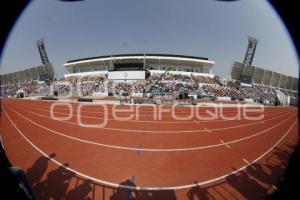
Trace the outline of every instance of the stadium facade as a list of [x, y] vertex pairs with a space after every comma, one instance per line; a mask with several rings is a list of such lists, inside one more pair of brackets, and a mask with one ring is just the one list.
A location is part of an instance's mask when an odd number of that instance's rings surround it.
[[75, 60], [71, 60], [64, 64], [64, 66], [67, 70], [69, 74], [88, 72], [99, 71], [130, 71], [134, 70], [137, 71], [149, 69], [150, 70], [178, 71], [199, 73], [206, 74], [211, 74], [211, 70], [215, 62], [210, 60], [207, 58], [200, 57], [179, 55], [167, 54], [116, 54], [118, 55], [113, 55], [94, 57], [79, 59]]
[[42, 65], [39, 66], [26, 69], [11, 73], [0, 75], [0, 77], [1, 85], [18, 84], [19, 84], [31, 81], [44, 81], [48, 80], [52, 81], [55, 79], [55, 75], [53, 67], [51, 63], [46, 64]]
[[241, 83], [248, 84], [255, 84], [269, 86], [273, 88], [278, 89], [298, 92], [298, 85], [299, 79], [297, 78], [278, 73], [274, 71], [269, 70], [238, 62], [234, 62], [232, 67], [231, 74], [231, 79], [240, 81]]

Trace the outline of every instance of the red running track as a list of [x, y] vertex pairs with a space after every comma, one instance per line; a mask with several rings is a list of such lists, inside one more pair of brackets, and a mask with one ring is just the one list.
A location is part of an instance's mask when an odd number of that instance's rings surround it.
[[[6, 152], [12, 163], [25, 169], [34, 190], [39, 199], [80, 199], [84, 198], [97, 199], [225, 199], [263, 199], [276, 189], [276, 185], [286, 166], [290, 155], [295, 147], [297, 138], [297, 110], [290, 107], [265, 107], [262, 120], [250, 120], [243, 117], [239, 120], [231, 119], [200, 120], [195, 117], [185, 120], [174, 120], [171, 114], [171, 107], [163, 107], [170, 110], [162, 113], [162, 120], [154, 119], [153, 114], [160, 112], [157, 107], [141, 106], [122, 112], [118, 112], [118, 116], [129, 117], [133, 114], [133, 118], [126, 121], [115, 120], [112, 112], [115, 108], [111, 105], [104, 106], [85, 103], [81, 104], [75, 103], [70, 104], [70, 108], [64, 105], [54, 107], [51, 118], [50, 109], [54, 102], [48, 101], [14, 100], [4, 100], [1, 115], [1, 135]], [[175, 107], [174, 112], [178, 116], [184, 117], [190, 113], [190, 107]], [[104, 127], [83, 127], [77, 124], [79, 120], [86, 124], [100, 124], [106, 118], [108, 124]], [[228, 117], [236, 116], [237, 108], [224, 108], [223, 114]], [[215, 111], [213, 108], [196, 108], [201, 115], [206, 116], [205, 110]], [[248, 115], [253, 117], [261, 114], [256, 111]], [[55, 120], [52, 116], [64, 118], [69, 117], [65, 120]], [[118, 106], [118, 109], [128, 109], [128, 106]], [[78, 110], [80, 105], [84, 105], [80, 114]]]

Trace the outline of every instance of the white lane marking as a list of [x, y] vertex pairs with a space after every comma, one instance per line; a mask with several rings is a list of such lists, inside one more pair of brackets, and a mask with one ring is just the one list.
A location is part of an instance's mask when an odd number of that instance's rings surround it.
[[[2, 123], [3, 123], [1, 119], [0, 124], [1, 122], [0, 127], [0, 139], [1, 145], [3, 149], [4, 151], [5, 149], [2, 137], [3, 127]], [[0, 105], [1, 107], [0, 119], [2, 117], [4, 109], [4, 105]]]
[[[166, 121], [150, 120], [152, 121], [146, 120], [129, 120], [125, 122], [138, 123], [145, 123], [170, 124], [175, 123], [173, 124], [178, 124], [178, 121]], [[206, 122], [204, 123], [210, 122], [212, 123], [229, 121], [233, 121], [235, 120], [221, 119], [219, 120], [199, 120], [199, 123]], [[100, 117], [95, 117], [91, 116], [82, 115], [79, 117], [94, 119], [102, 119], [100, 120], [104, 119]], [[282, 114], [282, 112], [274, 112], [273, 113], [266, 115], [263, 116], [267, 117], [279, 114], [280, 113]], [[31, 109], [43, 111], [48, 113], [49, 109], [35, 108], [33, 108]], [[191, 121], [182, 121], [184, 120], [180, 121], [180, 124], [185, 123], [192, 124], [195, 122]], [[109, 118], [110, 121], [119, 121], [117, 122], [121, 121], [113, 118]], [[56, 112], [53, 113], [68, 115], [65, 113], [56, 111]], [[71, 116], [77, 117], [79, 115], [75, 114]], [[18, 108], [22, 108], [22, 106], [18, 106]], [[62, 110], [62, 109], [57, 109], [56, 107], [56, 110]], [[240, 120], [247, 120], [244, 118]], [[85, 112], [87, 111], [83, 111], [83, 113]], [[137, 116], [141, 116], [143, 115], [139, 115]], [[98, 112], [93, 112], [96, 113]]]
[[[129, 120], [125, 122], [136, 123], [146, 123], [163, 124], [178, 124], [178, 121], [168, 121], [150, 120], [152, 121], [146, 120]], [[235, 120], [227, 119], [221, 119], [219, 120], [200, 120], [200, 122], [206, 122], [204, 123], [210, 122], [214, 123], [219, 122], [233, 121]], [[83, 115], [82, 115], [79, 117], [94, 119], [104, 119], [100, 117], [95, 117]], [[49, 109], [33, 108], [31, 109], [47, 112], [49, 111]], [[279, 114], [283, 112], [272, 112], [274, 113], [267, 115], [263, 115], [266, 117], [267, 117]], [[190, 121], [185, 121], [183, 120], [179, 122], [182, 123], [191, 124], [194, 122]], [[66, 115], [66, 113], [56, 111], [56, 112], [53, 113], [62, 114]], [[113, 118], [109, 118], [109, 120], [114, 121], [121, 121]], [[66, 110], [64, 109], [58, 109], [58, 108], [55, 110]], [[244, 118], [240, 120], [247, 120]], [[93, 112], [98, 114], [100, 114], [97, 112]], [[77, 115], [72, 115], [75, 116], [79, 116]], [[22, 106], [18, 106], [19, 108]], [[143, 115], [139, 115], [137, 116], [141, 116]], [[154, 117], [156, 116], [151, 116]], [[85, 110], [84, 112], [86, 112]], [[138, 112], [140, 112], [139, 110]]]
[[7, 111], [4, 111], [9, 120], [22, 137], [35, 149], [44, 156], [59, 166], [82, 177], [86, 179], [89, 179], [97, 183], [105, 185], [112, 187], [134, 190], [176, 190], [189, 188], [197, 186], [200, 186], [215, 182], [224, 179], [229, 176], [237, 173], [245, 169], [262, 158], [274, 149], [288, 134], [292, 129], [297, 122], [297, 120], [295, 120], [295, 121], [287, 131], [272, 147], [260, 156], [248, 164], [236, 170], [215, 178], [200, 182], [186, 185], [175, 186], [165, 187], [143, 187], [133, 186], [119, 185], [119, 184], [95, 178], [80, 172], [76, 170], [69, 167], [64, 166], [63, 164], [56, 160], [50, 157], [30, 141], [18, 128], [13, 122], [6, 112]]
[[[10, 99], [6, 99], [6, 101], [20, 101], [35, 102], [39, 102], [44, 103], [48, 102], [50, 104], [56, 101], [50, 100], [45, 100], [33, 99], [35, 100], [29, 99], [18, 99], [12, 98]], [[283, 108], [288, 109], [293, 109], [293, 107], [289, 106], [273, 106], [263, 105], [264, 108], [270, 110], [279, 110]], [[93, 103], [85, 102], [71, 101], [67, 101], [68, 103], [75, 104], [89, 104], [95, 106], [95, 105], [99, 105], [103, 104], [103, 103]], [[146, 108], [147, 108], [150, 106], [148, 104], [141, 105], [135, 104], [126, 104], [124, 105], [129, 105], [140, 106]], [[202, 108], [215, 108], [216, 107], [210, 106], [206, 106]], [[225, 107], [223, 108], [233, 109], [231, 108], [235, 109], [238, 107]], [[104, 103], [104, 104], [108, 105], [112, 106], [115, 104]], [[226, 105], [225, 103], [220, 102], [216, 104], [221, 104]], [[251, 105], [255, 108], [255, 104]], [[258, 104], [258, 106], [261, 106], [261, 104]], [[244, 105], [246, 104], [242, 104], [240, 105]], [[166, 107], [169, 105], [165, 105]], [[61, 101], [61, 100], [62, 99], [58, 100]], [[152, 107], [154, 106], [150, 105]], [[297, 108], [294, 109], [297, 110]], [[65, 102], [64, 100], [63, 102]], [[201, 108], [203, 107], [199, 107]]]
[[242, 138], [235, 140], [229, 141], [225, 143], [219, 143], [212, 145], [194, 147], [186, 148], [161, 149], [141, 148], [126, 147], [124, 146], [110, 145], [101, 143], [93, 142], [88, 140], [82, 139], [76, 137], [70, 136], [46, 127], [39, 124], [27, 118], [23, 115], [15, 111], [13, 111], [23, 118], [26, 119], [33, 124], [41, 128], [51, 132], [58, 135], [74, 140], [84, 143], [91, 144], [104, 147], [117, 149], [135, 151], [140, 150], [138, 151], [153, 152], [165, 152], [186, 151], [192, 151], [210, 148], [218, 147], [235, 143], [252, 138], [253, 137], [260, 135], [282, 124], [288, 120], [293, 117], [293, 115], [275, 125], [255, 134]]
[[[143, 107], [144, 108], [154, 107], [157, 105], [153, 105], [155, 104], [149, 106], [134, 104], [126, 104], [125, 106]], [[96, 103], [92, 104], [87, 102], [67, 102], [65, 103], [76, 104], [88, 104], [95, 107], [95, 106], [99, 105], [98, 106], [100, 105]], [[236, 107], [224, 107], [224, 106], [221, 108], [230, 109], [235, 109], [235, 110], [239, 108], [241, 109], [244, 104], [236, 104], [240, 106]], [[44, 103], [46, 102], [43, 100], [23, 100], [24, 101], [29, 101], [33, 102], [34, 101], [38, 101]], [[183, 106], [179, 106], [177, 104], [176, 107], [180, 109], [178, 110], [182, 113], [188, 113], [186, 112], [182, 112], [181, 110]], [[224, 112], [224, 114], [233, 113], [233, 114], [237, 112], [233, 111], [226, 111], [228, 112]], [[202, 109], [210, 108], [214, 108], [216, 107], [211, 107], [207, 106], [209, 107], [196, 107]], [[85, 111], [88, 113], [95, 113], [99, 114], [99, 112], [89, 111]], [[142, 111], [144, 112], [149, 112], [153, 113], [153, 111], [151, 111], [152, 110]], [[112, 107], [115, 105], [113, 104], [106, 104], [104, 105], [108, 105]], [[173, 106], [166, 105], [162, 105], [167, 108]], [[253, 104], [253, 108], [257, 108], [258, 107], [262, 105], [255, 106]], [[153, 116], [151, 115], [139, 115], [142, 116]], [[49, 101], [52, 103], [53, 103], [53, 101]], [[63, 110], [65, 109], [61, 108], [59, 108]], [[220, 105], [218, 102], [217, 105]], [[19, 101], [23, 101], [21, 100], [19, 100]], [[264, 106], [264, 107], [268, 108], [265, 106]], [[226, 104], [221, 104], [224, 105]], [[190, 106], [193, 107], [195, 106]]]
[[1, 145], [3, 149], [4, 150], [5, 150], [4, 145], [1, 134], [2, 134], [2, 130], [0, 133], [0, 139]]
[[[238, 128], [242, 127], [249, 126], [257, 124], [261, 124], [261, 120], [257, 122], [244, 124], [234, 126], [219, 128], [210, 129], [206, 129], [182, 130], [162, 130], [164, 131], [158, 130], [149, 130], [129, 129], [125, 129], [115, 128], [103, 127], [99, 129], [101, 129], [119, 131], [132, 133], [130, 132], [143, 132], [151, 134], [157, 134], [168, 133], [172, 134], [179, 133], [195, 133], [211, 131], [225, 130]], [[41, 117], [52, 120], [54, 120], [45, 115], [41, 115], [37, 113], [33, 112], [32, 112], [27, 109], [17, 108]], [[286, 113], [288, 114], [283, 114], [273, 118], [264, 120], [264, 122], [279, 118], [286, 115], [290, 115], [290, 113]], [[76, 126], [80, 126], [78, 124], [70, 121], [59, 121], [59, 122], [76, 125]], [[87, 128], [93, 128], [98, 129], [95, 127], [84, 127]], [[10, 108], [13, 109], [15, 113], [16, 112], [19, 113], [16, 111], [15, 110], [17, 109]]]
[[[145, 120], [131, 120], [127, 122], [140, 122], [145, 123], [143, 122], [150, 123], [159, 123], [157, 124], [161, 123], [163, 124], [166, 123], [176, 123], [178, 122], [163, 121], [159, 121], [151, 120], [153, 121]], [[85, 111], [84, 112], [90, 113], [94, 113], [99, 114], [103, 112], [101, 112]], [[224, 119], [226, 120], [222, 119], [220, 120], [216, 120], [220, 122], [225, 121], [230, 121], [232, 120]], [[200, 122], [212, 122], [212, 120], [203, 120]], [[137, 115], [140, 116], [150, 116], [154, 117], [153, 114], [151, 115]], [[192, 123], [189, 121], [190, 122], [183, 121], [179, 121], [182, 123]], [[272, 114], [277, 114], [281, 112], [279, 112], [272, 112]], [[237, 113], [235, 112], [224, 112], [224, 114], [227, 113]], [[138, 105], [135, 105], [135, 107], [141, 107], [143, 106]], [[61, 108], [56, 109], [59, 110], [64, 110], [66, 109]], [[88, 118], [93, 118], [95, 117], [85, 117]], [[86, 103], [84, 102], [84, 104], [88, 104]], [[48, 110], [49, 110], [48, 106], [47, 109]], [[100, 118], [99, 119], [103, 119], [104, 118]], [[115, 119], [111, 119], [109, 120], [113, 120]], [[141, 112], [139, 111], [138, 111], [139, 113]], [[168, 119], [170, 117], [169, 115]], [[79, 102], [74, 102], [77, 103]], [[65, 113], [60, 113], [63, 114]], [[43, 105], [42, 107], [44, 107]], [[235, 107], [234, 109], [236, 109]], [[96, 119], [98, 118], [94, 118]], [[80, 106], [80, 103], [79, 104]]]

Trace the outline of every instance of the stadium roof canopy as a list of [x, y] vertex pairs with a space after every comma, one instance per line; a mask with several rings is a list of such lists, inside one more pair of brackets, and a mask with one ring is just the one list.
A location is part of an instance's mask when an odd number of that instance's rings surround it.
[[297, 91], [298, 89], [298, 84], [299, 80], [298, 78], [289, 76], [282, 74], [269, 70], [238, 62], [234, 62], [232, 68], [231, 75], [231, 79], [236, 80], [238, 80], [243, 83], [252, 84], [257, 84], [269, 86], [282, 89], [292, 90]]
[[149, 66], [154, 65], [169, 66], [173, 66], [181, 68], [187, 66], [196, 68], [199, 67], [205, 68], [205, 72], [209, 72], [215, 63], [215, 62], [203, 57], [189, 56], [182, 55], [164, 54], [118, 54], [114, 55], [109, 55], [96, 57], [92, 57], [73, 60], [68, 61], [64, 65], [68, 70], [69, 72], [74, 71], [72, 68], [77, 67], [77, 68], [84, 67], [90, 67], [92, 68], [96, 66], [108, 66], [112, 63], [126, 63], [139, 62], [143, 63], [144, 62]]
[[166, 54], [117, 54], [113, 55], [109, 55], [94, 57], [90, 57], [86, 58], [78, 59], [67, 61], [67, 63], [72, 63], [81, 61], [94, 60], [105, 60], [113, 58], [116, 59], [126, 59], [126, 57], [135, 58], [141, 58], [143, 59], [145, 55], [147, 57], [145, 58], [162, 59], [174, 59], [172, 60], [185, 59], [204, 60], [208, 61], [208, 58], [203, 57], [189, 56], [184, 55]]
[[55, 76], [55, 73], [53, 67], [51, 63], [46, 64], [34, 67], [28, 68], [27, 69], [9, 73], [7, 74], [2, 74], [0, 75], [0, 79], [1, 85], [10, 84], [16, 84], [23, 83], [27, 81], [37, 81], [54, 80]]

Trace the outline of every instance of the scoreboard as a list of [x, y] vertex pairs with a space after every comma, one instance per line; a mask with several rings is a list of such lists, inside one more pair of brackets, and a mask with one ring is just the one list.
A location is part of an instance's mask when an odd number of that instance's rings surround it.
[[251, 76], [241, 75], [240, 76], [240, 82], [243, 83], [248, 84], [252, 84], [252, 77]]
[[108, 71], [108, 79], [111, 80], [144, 80], [145, 78], [145, 73], [144, 64], [139, 62], [126, 62], [124, 63], [114, 63], [112, 69]]
[[111, 80], [144, 80], [145, 78], [145, 71], [109, 71], [108, 74], [108, 79]]

